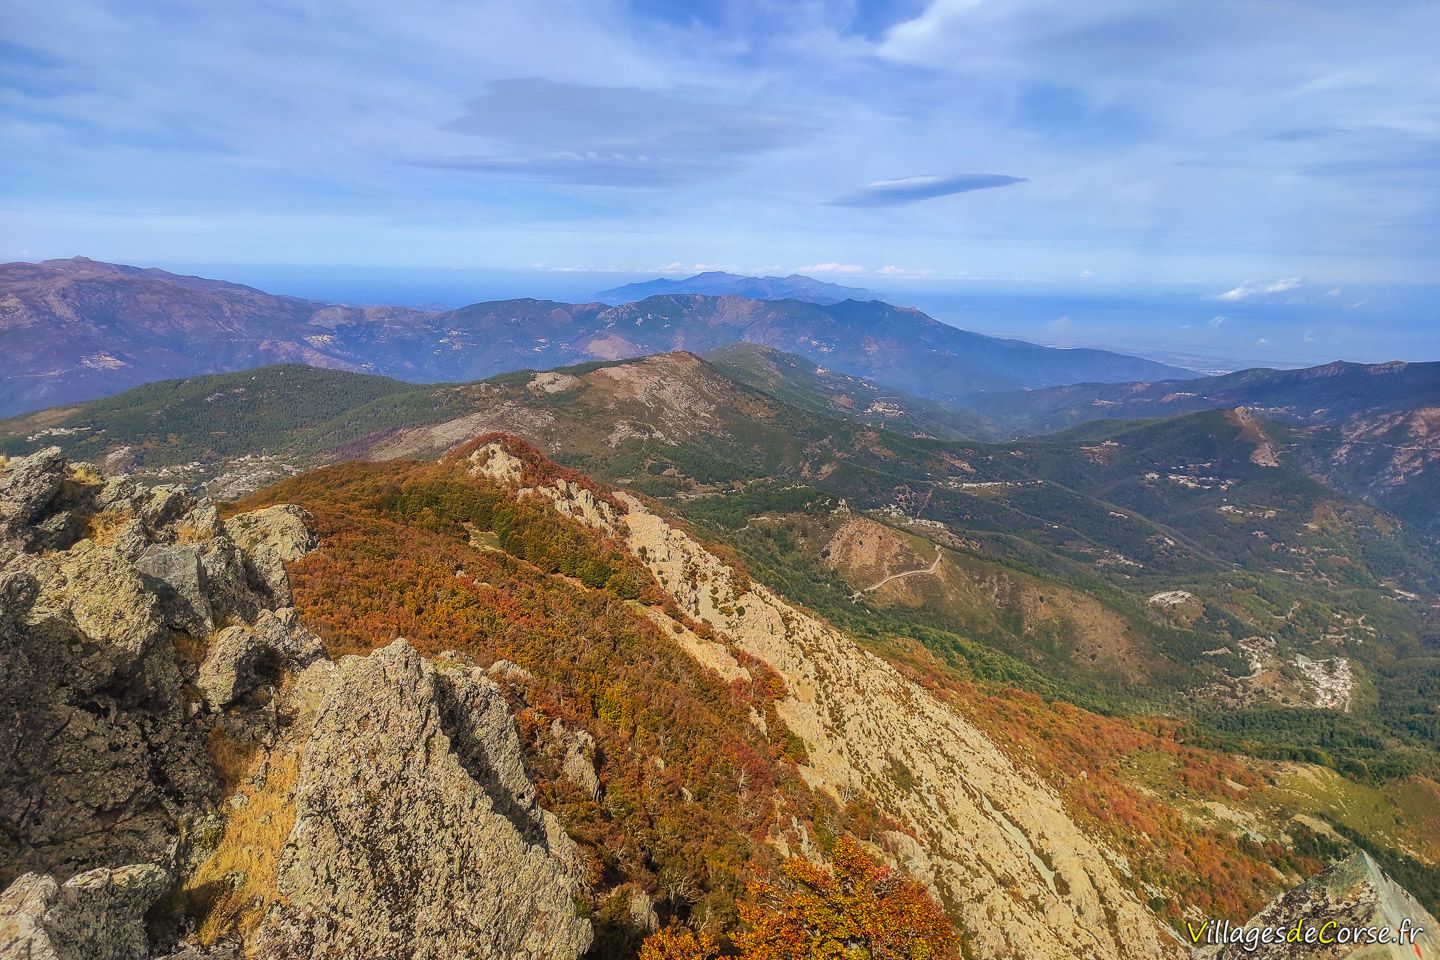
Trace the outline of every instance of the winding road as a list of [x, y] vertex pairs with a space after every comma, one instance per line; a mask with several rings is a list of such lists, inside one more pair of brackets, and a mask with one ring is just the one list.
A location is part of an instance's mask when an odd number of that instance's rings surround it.
[[857, 599], [864, 594], [875, 591], [893, 581], [913, 576], [935, 574], [943, 558], [943, 552], [937, 551], [937, 556], [929, 567], [905, 571], [889, 575], [872, 585], [855, 592], [852, 599]]

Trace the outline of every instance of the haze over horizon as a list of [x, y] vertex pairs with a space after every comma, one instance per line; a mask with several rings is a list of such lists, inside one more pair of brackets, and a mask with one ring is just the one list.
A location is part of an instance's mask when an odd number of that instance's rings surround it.
[[1216, 3], [1196, 11], [1115, 0], [1079, 6], [1047, 0], [910, 0], [832, 4], [619, 2], [512, 4], [428, 0], [402, 7], [352, 0], [315, 10], [266, 3], [227, 7], [83, 0], [39, 8], [4, 0], [0, 260], [84, 256], [240, 280], [278, 291], [352, 301], [459, 302], [506, 294], [575, 298], [628, 279], [720, 269], [752, 274], [802, 273], [893, 294], [961, 327], [1061, 344], [1176, 353], [1233, 364], [1440, 358], [1434, 305], [1440, 268], [1440, 75], [1433, 62], [1440, 7], [1410, 0], [1377, 17], [1349, 3]]

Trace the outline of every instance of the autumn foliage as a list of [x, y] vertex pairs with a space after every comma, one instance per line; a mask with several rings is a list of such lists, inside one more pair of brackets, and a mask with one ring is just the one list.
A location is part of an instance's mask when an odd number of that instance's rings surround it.
[[[958, 941], [948, 917], [920, 883], [870, 857], [849, 837], [840, 837], [833, 846], [831, 867], [818, 866], [803, 858], [790, 858], [783, 864], [784, 885], [757, 880], [750, 888], [751, 901], [739, 906], [743, 927], [733, 938], [741, 960], [945, 960], [956, 956]], [[641, 960], [709, 960], [719, 955], [715, 942], [705, 934], [674, 926], [649, 937], [641, 951]]]
[[819, 867], [802, 858], [789, 858], [783, 868], [789, 889], [758, 881], [752, 888], [753, 901], [739, 907], [745, 929], [734, 938], [744, 960], [798, 960], [802, 958], [853, 958], [862, 960], [939, 960], [955, 956], [958, 943], [949, 919], [919, 882], [868, 857], [854, 840], [842, 836], [833, 847], [831, 868]]
[[[236, 509], [286, 501], [309, 509], [320, 546], [290, 568], [296, 606], [333, 656], [367, 653], [402, 635], [427, 657], [453, 650], [481, 665], [508, 659], [526, 673], [506, 681], [541, 802], [577, 841], [594, 896], [584, 907], [597, 929], [592, 958], [635, 958], [642, 936], [630, 919], [629, 892], [638, 889], [653, 897], [658, 914], [722, 932], [738, 924], [737, 904], [745, 897], [745, 878], [779, 869], [771, 838], [797, 827], [828, 835], [885, 828], [861, 802], [840, 808], [807, 788], [797, 771], [793, 738], [774, 709], [783, 685], [763, 664], [735, 652], [749, 675], [727, 683], [695, 661], [651, 615], [682, 616], [646, 568], [618, 542], [559, 514], [538, 497], [518, 498], [504, 486], [470, 474], [463, 457], [439, 462], [342, 463], [286, 481]], [[593, 761], [603, 786], [597, 798], [563, 775], [564, 747], [556, 736], [562, 730], [584, 730], [594, 737]]]
[[639, 960], [713, 960], [719, 956], [718, 944], [706, 932], [697, 933], [677, 924], [659, 931], [645, 940], [639, 955]]

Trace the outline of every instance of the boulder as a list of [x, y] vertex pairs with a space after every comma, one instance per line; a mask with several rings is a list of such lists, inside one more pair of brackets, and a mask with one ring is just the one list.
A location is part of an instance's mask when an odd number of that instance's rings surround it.
[[252, 626], [252, 630], [261, 646], [283, 662], [301, 669], [326, 656], [324, 647], [320, 640], [300, 622], [298, 611], [290, 606], [273, 611], [261, 610]]
[[131, 518], [122, 525], [113, 538], [111, 545], [120, 556], [132, 562], [139, 559], [150, 546], [150, 536], [143, 522], [137, 518]]
[[291, 505], [279, 505], [239, 515], [223, 522], [225, 531], [243, 553], [247, 571], [255, 588], [266, 594], [273, 605], [289, 605], [291, 599], [289, 579], [283, 563], [300, 559], [313, 548], [314, 539], [307, 526], [310, 516], [302, 508]]
[[145, 911], [171, 884], [167, 870], [149, 863], [112, 869], [101, 868], [82, 873], [60, 885], [50, 876], [31, 873], [20, 877], [0, 896], [0, 960], [145, 960], [149, 953], [144, 924]]
[[213, 613], [209, 601], [199, 547], [191, 544], [157, 545], [148, 546], [134, 563], [135, 569], [150, 579], [160, 599], [162, 612], [169, 624], [175, 628], [196, 635], [206, 634], [214, 628]]
[[367, 657], [341, 660], [304, 752], [295, 795], [296, 820], [282, 855], [278, 880], [279, 903], [261, 927], [261, 955], [284, 958], [425, 956], [428, 960], [511, 958], [518, 960], [574, 960], [586, 950], [593, 936], [588, 922], [575, 914], [574, 897], [582, 890], [575, 844], [537, 803], [535, 789], [524, 768], [518, 732], [501, 691], [479, 670], [428, 664], [404, 639]]
[[160, 530], [174, 525], [191, 507], [193, 501], [181, 486], [165, 485], [151, 488], [137, 494], [139, 516], [151, 530]]
[[253, 621], [265, 604], [252, 585], [245, 557], [237, 545], [227, 536], [221, 535], [205, 544], [201, 552], [201, 565], [207, 583], [209, 599], [216, 618], [232, 617], [245, 622]]
[[45, 559], [39, 568], [41, 595], [31, 615], [32, 620], [52, 619], [74, 627], [86, 641], [75, 664], [85, 676], [76, 679], [88, 690], [98, 689], [118, 677], [132, 676], [152, 645], [163, 636], [164, 626], [155, 592], [149, 588], [133, 566], [112, 549], [86, 540], [67, 551]]
[[236, 625], [219, 631], [210, 640], [207, 655], [199, 670], [196, 685], [211, 708], [217, 710], [228, 706], [253, 688], [255, 682], [254, 667], [263, 649], [250, 627]]
[[531, 683], [535, 679], [531, 673], [508, 659], [500, 659], [493, 662], [486, 672], [493, 679], [518, 684]]
[[9, 461], [0, 471], [0, 523], [8, 524], [16, 529], [38, 522], [47, 508], [60, 492], [66, 477], [67, 461], [59, 447], [48, 447], [29, 456]]
[[601, 783], [595, 765], [595, 741], [588, 732], [577, 731], [569, 736], [562, 765], [562, 773], [565, 778], [576, 786], [592, 800], [598, 800], [601, 792]]

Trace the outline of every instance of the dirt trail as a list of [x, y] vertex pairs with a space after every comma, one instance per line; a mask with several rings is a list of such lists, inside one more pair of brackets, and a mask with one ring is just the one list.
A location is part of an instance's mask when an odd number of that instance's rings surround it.
[[905, 571], [889, 575], [872, 585], [856, 592], [853, 597], [857, 598], [866, 593], [873, 592], [893, 581], [917, 575], [931, 575], [935, 574], [943, 558], [943, 553], [937, 550], [936, 558], [928, 567]]

